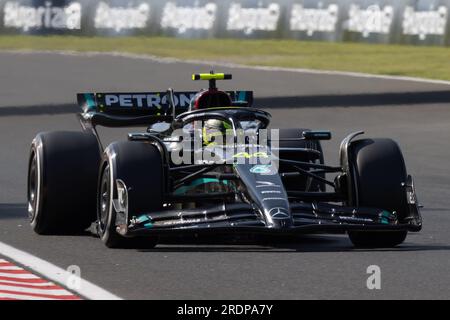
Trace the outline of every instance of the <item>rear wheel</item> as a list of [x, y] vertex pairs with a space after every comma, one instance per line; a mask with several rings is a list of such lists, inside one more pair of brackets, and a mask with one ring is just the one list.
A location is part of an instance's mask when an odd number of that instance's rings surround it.
[[[292, 141], [294, 140], [282, 140], [285, 139], [302, 138], [302, 131], [310, 131], [310, 129], [297, 128], [293, 129], [279, 129], [279, 147], [287, 149], [284, 151], [280, 151], [279, 157], [283, 159], [307, 162], [315, 162], [323, 164], [324, 160], [322, 149], [320, 141], [302, 140]], [[320, 191], [325, 191], [325, 185], [321, 182], [304, 176], [300, 176], [296, 178], [291, 178], [284, 180], [284, 185], [287, 190], [306, 191], [311, 191], [315, 192]], [[280, 163], [280, 172], [296, 171], [291, 165], [290, 165]], [[291, 148], [297, 148], [308, 149], [316, 151], [315, 153], [310, 153], [303, 151], [288, 150]], [[324, 178], [325, 174], [319, 174], [320, 177]]]
[[126, 185], [128, 192], [127, 206], [130, 217], [161, 210], [163, 203], [163, 175], [161, 155], [156, 147], [148, 143], [140, 142], [118, 142], [110, 145], [104, 153], [98, 187], [97, 206], [98, 234], [107, 247], [114, 248], [153, 248], [157, 243], [157, 237], [147, 237], [125, 238], [116, 232], [116, 221], [117, 213], [113, 204], [113, 199], [117, 199], [118, 195], [116, 182], [119, 178]]
[[96, 196], [96, 182], [98, 178], [98, 169], [100, 161], [100, 153], [97, 141], [93, 134], [81, 132], [49, 132], [38, 134], [31, 144], [28, 172], [28, 210], [31, 227], [37, 234], [59, 234], [74, 233], [83, 231], [95, 220]]
[[[356, 194], [354, 198], [357, 205], [363, 207], [373, 207], [388, 210], [392, 212], [395, 211], [400, 222], [408, 215], [408, 206], [404, 186], [401, 185], [406, 182], [407, 174], [403, 156], [397, 144], [392, 139], [361, 139], [353, 142], [350, 147], [349, 158], [350, 163], [354, 170], [354, 177]], [[349, 233], [350, 240], [357, 247], [393, 247], [402, 243], [406, 239], [407, 231], [391, 231], [387, 232], [363, 231], [353, 231]]]

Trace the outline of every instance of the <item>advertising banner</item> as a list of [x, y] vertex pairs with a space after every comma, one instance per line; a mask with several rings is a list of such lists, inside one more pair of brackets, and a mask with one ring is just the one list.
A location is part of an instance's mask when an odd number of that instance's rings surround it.
[[341, 41], [427, 45], [448, 45], [450, 41], [450, 0], [232, 0], [228, 1], [210, 0], [0, 0], [0, 34], [28, 34], [35, 35], [60, 34], [94, 36], [164, 36], [188, 38], [292, 39], [322, 41]]

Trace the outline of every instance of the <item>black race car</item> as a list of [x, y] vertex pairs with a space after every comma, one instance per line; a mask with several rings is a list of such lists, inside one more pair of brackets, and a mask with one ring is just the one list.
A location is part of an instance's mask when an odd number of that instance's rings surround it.
[[[325, 165], [320, 140], [332, 138], [330, 132], [304, 129], [285, 129], [271, 130], [263, 144], [258, 140], [269, 125], [271, 114], [251, 107], [253, 96], [251, 91], [219, 91], [216, 86], [216, 80], [231, 79], [231, 75], [211, 73], [193, 75], [193, 80], [209, 80], [209, 88], [198, 92], [174, 92], [171, 88], [166, 92], [77, 94], [82, 111], [78, 116], [83, 130], [79, 132], [64, 131], [39, 133], [32, 142], [29, 162], [28, 185], [28, 203], [31, 226], [37, 234], [59, 234], [80, 232], [94, 223], [101, 240], [109, 247], [137, 246], [141, 243], [154, 246], [161, 235], [204, 234], [253, 234], [348, 233], [354, 245], [360, 247], [392, 247], [404, 242], [408, 231], [420, 231], [422, 223], [412, 178], [407, 172], [402, 154], [397, 144], [390, 139], [356, 138], [364, 132], [352, 133], [342, 141], [340, 148], [340, 166]], [[125, 141], [114, 142], [103, 148], [96, 126], [117, 127], [146, 127], [142, 132], [130, 133]]]

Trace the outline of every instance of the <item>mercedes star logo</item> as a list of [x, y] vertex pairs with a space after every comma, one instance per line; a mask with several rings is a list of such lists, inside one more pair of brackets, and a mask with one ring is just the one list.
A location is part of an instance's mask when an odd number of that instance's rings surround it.
[[289, 214], [287, 213], [287, 209], [285, 208], [280, 207], [277, 207], [270, 209], [269, 213], [270, 215], [273, 219], [284, 219], [289, 218]]

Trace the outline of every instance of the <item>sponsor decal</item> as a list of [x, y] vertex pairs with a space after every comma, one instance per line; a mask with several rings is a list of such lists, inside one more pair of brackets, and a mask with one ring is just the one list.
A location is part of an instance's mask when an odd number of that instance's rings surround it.
[[436, 35], [441, 36], [445, 35], [446, 28], [448, 16], [448, 11], [447, 7], [443, 6], [439, 6], [436, 10], [431, 9], [428, 11], [416, 11], [412, 6], [407, 6], [404, 11], [403, 18], [402, 26], [403, 34], [408, 35], [417, 35], [420, 40], [425, 40], [428, 35]]
[[271, 165], [254, 165], [250, 170], [251, 173], [260, 174], [269, 174], [272, 172], [272, 168]]
[[288, 213], [286, 208], [280, 207], [276, 207], [271, 209], [270, 208], [269, 214], [272, 218], [273, 219], [285, 219], [290, 217], [289, 213]]
[[[161, 226], [159, 227], [169, 226], [173, 226], [191, 224], [200, 223], [205, 221], [205, 218], [194, 218], [186, 219], [188, 218], [183, 218], [182, 214], [180, 214], [180, 220], [167, 220], [157, 221], [153, 223], [152, 227], [156, 227]], [[219, 215], [212, 218], [208, 218], [208, 221], [213, 222], [227, 219], [229, 217], [225, 214], [221, 214], [223, 215]]]
[[331, 4], [325, 8], [321, 8], [322, 4], [320, 2], [317, 8], [306, 8], [301, 4], [293, 4], [290, 19], [290, 31], [302, 31], [306, 32], [307, 36], [312, 36], [316, 32], [335, 32], [338, 20], [339, 8], [338, 4]]
[[[169, 99], [166, 92], [157, 92], [115, 93], [111, 92], [111, 93], [95, 93], [78, 94], [77, 97], [83, 100], [82, 102], [78, 101], [80, 105], [86, 104], [90, 107], [95, 106], [99, 106], [101, 110], [103, 107], [120, 108], [163, 108], [169, 106]], [[175, 107], [179, 107], [185, 109], [189, 107], [191, 101], [198, 92], [183, 91], [185, 92], [174, 92], [174, 101]], [[245, 95], [251, 98], [252, 94], [251, 92], [243, 91], [227, 91], [233, 99], [238, 96]]]
[[349, 18], [344, 24], [344, 29], [353, 32], [361, 33], [364, 38], [368, 37], [371, 34], [389, 34], [394, 17], [394, 8], [388, 5], [381, 7], [378, 5], [369, 5], [366, 9], [362, 9], [359, 5], [352, 4], [348, 12]]
[[281, 186], [269, 181], [256, 181], [256, 188], [272, 187], [277, 188], [281, 188]]
[[245, 152], [239, 152], [232, 157], [235, 158], [244, 158], [248, 159], [253, 158], [267, 158], [269, 157], [266, 152], [260, 152], [250, 153], [252, 154]]
[[369, 222], [374, 222], [374, 220], [369, 218], [360, 218], [352, 216], [338, 216], [339, 221], [340, 220], [354, 222], [362, 222], [360, 223]]
[[[134, 108], [161, 108], [164, 106], [168, 106], [169, 102], [166, 94], [157, 93], [149, 94], [141, 93], [143, 94], [138, 93], [136, 94], [97, 94], [97, 103], [103, 104], [107, 107]], [[188, 107], [192, 98], [193, 98], [194, 94], [189, 94], [177, 93], [174, 97], [174, 102], [176, 107]]]
[[263, 198], [262, 201], [272, 201], [277, 200], [286, 201], [284, 202], [288, 203], [288, 201], [286, 198], [280, 197], [270, 197], [268, 198]]
[[163, 29], [171, 28], [176, 30], [179, 34], [183, 34], [190, 30], [212, 30], [213, 27], [216, 20], [217, 4], [212, 2], [207, 3], [203, 6], [187, 7], [189, 6], [179, 6], [173, 2], [168, 2], [164, 7], [160, 24]]
[[108, 3], [101, 1], [97, 7], [94, 20], [95, 29], [111, 29], [117, 32], [120, 32], [124, 30], [137, 29], [141, 29], [146, 28], [150, 14], [150, 5], [147, 3], [142, 3], [134, 7], [130, 5], [127, 7], [111, 7]]
[[77, 30], [81, 30], [81, 4], [78, 2], [71, 2], [63, 7], [53, 5], [52, 1], [46, 1], [43, 6], [32, 6], [24, 5], [17, 1], [7, 1], [4, 6], [4, 27], [11, 28], [21, 29], [26, 32], [32, 29], [56, 29]]
[[260, 6], [256, 8], [243, 8], [240, 3], [231, 3], [228, 13], [228, 17], [226, 29], [229, 31], [243, 31], [245, 35], [250, 35], [255, 31], [276, 31], [280, 17], [281, 9], [280, 4], [276, 3], [271, 3], [266, 7]]
[[261, 191], [261, 194], [281, 194], [282, 192], [278, 190], [265, 190]]

